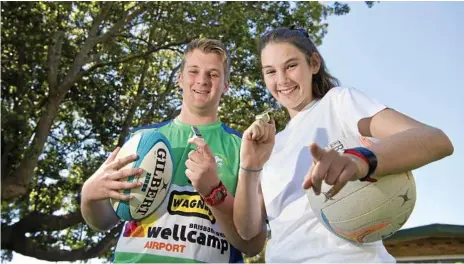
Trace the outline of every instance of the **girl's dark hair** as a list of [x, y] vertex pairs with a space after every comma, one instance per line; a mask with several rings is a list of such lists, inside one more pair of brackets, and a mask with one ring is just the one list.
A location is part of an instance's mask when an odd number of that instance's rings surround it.
[[312, 83], [312, 92], [314, 98], [321, 98], [332, 88], [340, 85], [339, 80], [328, 73], [324, 60], [314, 44], [310, 39], [308, 33], [303, 29], [298, 29], [283, 27], [279, 27], [264, 34], [259, 41], [258, 49], [259, 55], [268, 43], [281, 43], [286, 42], [293, 45], [305, 55], [309, 64], [312, 65], [311, 61], [311, 57], [314, 52], [320, 57], [320, 70], [313, 76]]

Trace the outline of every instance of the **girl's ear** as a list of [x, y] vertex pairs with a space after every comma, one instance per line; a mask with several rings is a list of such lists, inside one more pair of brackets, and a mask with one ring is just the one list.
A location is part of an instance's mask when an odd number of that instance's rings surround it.
[[321, 64], [321, 59], [318, 53], [317, 52], [313, 52], [313, 55], [312, 53], [310, 61], [312, 72], [312, 74], [317, 74], [319, 71]]

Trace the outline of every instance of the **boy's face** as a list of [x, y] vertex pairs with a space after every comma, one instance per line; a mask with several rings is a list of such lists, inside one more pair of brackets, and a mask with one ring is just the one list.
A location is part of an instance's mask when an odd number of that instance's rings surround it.
[[221, 56], [215, 53], [205, 53], [197, 49], [196, 49], [186, 55], [184, 69], [180, 74], [178, 83], [183, 91], [183, 103], [187, 106], [189, 110], [200, 114], [210, 111], [216, 111], [218, 107], [221, 96], [228, 90], [229, 81], [225, 79], [224, 65]]

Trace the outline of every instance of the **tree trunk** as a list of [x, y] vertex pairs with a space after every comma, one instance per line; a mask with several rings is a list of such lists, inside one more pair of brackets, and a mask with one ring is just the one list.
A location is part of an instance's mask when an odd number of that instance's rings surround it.
[[12, 175], [5, 175], [1, 187], [2, 192], [1, 196], [2, 200], [7, 201], [25, 194], [27, 192], [29, 183], [30, 183], [35, 172], [34, 171], [38, 163], [38, 158], [43, 149], [44, 145], [52, 127], [53, 121], [57, 114], [59, 106], [61, 102], [59, 96], [50, 96], [44, 109], [43, 109], [41, 117], [35, 131], [35, 134], [31, 144], [21, 161], [20, 166], [14, 171]]
[[2, 175], [1, 199], [5, 201], [9, 201], [28, 192], [28, 187], [34, 175], [38, 162], [38, 158], [43, 149], [54, 120], [58, 113], [59, 106], [72, 85], [82, 76], [82, 67], [89, 62], [89, 53], [95, 45], [108, 41], [111, 38], [125, 25], [138, 15], [145, 11], [149, 3], [140, 4], [140, 8], [132, 13], [128, 12], [104, 34], [98, 36], [94, 36], [107, 13], [107, 10], [103, 10], [100, 16], [94, 22], [91, 31], [92, 35], [87, 38], [81, 49], [77, 54], [71, 67], [63, 79], [60, 84], [58, 77], [58, 69], [63, 38], [62, 34], [58, 32], [54, 35], [49, 48], [48, 59], [48, 71], [49, 93], [47, 104], [43, 110], [38, 124], [35, 130], [35, 134], [31, 144], [26, 151], [19, 164], [19, 167], [10, 175]]

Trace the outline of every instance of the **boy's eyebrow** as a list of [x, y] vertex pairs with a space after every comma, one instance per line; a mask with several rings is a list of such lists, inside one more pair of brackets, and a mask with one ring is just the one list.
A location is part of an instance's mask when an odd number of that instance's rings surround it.
[[[184, 67], [189, 68], [200, 68], [199, 66], [195, 65], [187, 65]], [[208, 69], [210, 71], [215, 71], [220, 72], [220, 69], [214, 68]]]
[[[294, 57], [291, 58], [284, 62], [284, 64], [286, 64], [292, 61], [298, 61], [298, 58]], [[262, 67], [263, 69], [266, 68], [272, 68], [272, 66], [268, 65], [266, 65]]]

